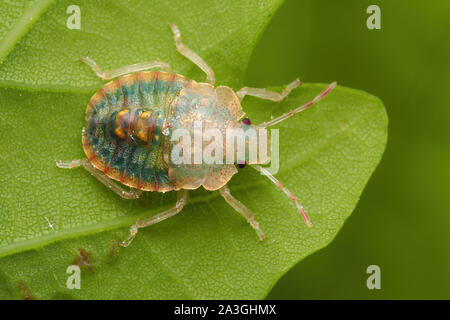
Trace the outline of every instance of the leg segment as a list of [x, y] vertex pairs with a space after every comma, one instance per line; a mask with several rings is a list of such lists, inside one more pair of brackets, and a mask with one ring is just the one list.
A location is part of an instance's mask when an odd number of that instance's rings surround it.
[[174, 35], [175, 42], [177, 51], [191, 61], [196, 65], [203, 71], [207, 74], [207, 82], [214, 85], [215, 81], [215, 77], [214, 72], [204, 60], [194, 52], [182, 43], [181, 38], [181, 34], [178, 27], [173, 23], [170, 26]]
[[130, 231], [130, 236], [124, 241], [120, 243], [121, 246], [126, 247], [130, 245], [137, 233], [139, 228], [143, 228], [159, 222], [175, 215], [181, 211], [185, 205], [187, 201], [188, 190], [179, 190], [178, 193], [178, 198], [176, 203], [174, 207], [151, 217], [137, 220], [135, 224], [131, 226]]
[[235, 93], [241, 102], [246, 95], [254, 96], [259, 98], [273, 101], [278, 102], [285, 98], [292, 90], [298, 87], [301, 83], [299, 79], [296, 80], [287, 85], [284, 90], [280, 93], [272, 91], [269, 91], [265, 89], [259, 88], [244, 87]]
[[323, 98], [336, 87], [337, 83], [333, 82], [326, 88], [321, 92], [312, 100], [300, 106], [295, 109], [288, 112], [270, 121], [262, 123], [258, 126], [265, 128], [279, 123], [287, 119], [295, 114], [305, 110], [312, 106], [322, 99]]
[[63, 162], [59, 160], [56, 160], [56, 166], [60, 168], [73, 168], [77, 167], [82, 166], [103, 184], [120, 196], [125, 199], [138, 199], [143, 190], [134, 189], [128, 190], [118, 183], [112, 179], [111, 179], [102, 172], [97, 170], [88, 160], [84, 159], [82, 160], [74, 160], [70, 162]]
[[258, 165], [251, 165], [251, 167], [255, 169], [261, 173], [262, 174], [266, 175], [272, 183], [273, 183], [279, 188], [287, 195], [289, 199], [293, 201], [295, 204], [306, 224], [309, 228], [312, 225], [308, 216], [305, 210], [302, 205], [298, 202], [297, 198], [285, 187], [269, 172], [264, 168]]
[[171, 72], [171, 66], [164, 62], [158, 61], [146, 62], [120, 67], [119, 68], [105, 71], [102, 71], [95, 61], [90, 58], [86, 56], [81, 58], [81, 61], [85, 63], [90, 66], [97, 76], [104, 80], [109, 80], [126, 74], [139, 72], [145, 70], [158, 68], [164, 71]]
[[258, 222], [254, 220], [255, 215], [248, 208], [235, 198], [231, 194], [229, 189], [227, 185], [218, 190], [222, 196], [230, 206], [231, 206], [247, 220], [247, 221], [256, 232], [258, 236], [260, 241], [262, 241], [266, 238], [259, 226]]

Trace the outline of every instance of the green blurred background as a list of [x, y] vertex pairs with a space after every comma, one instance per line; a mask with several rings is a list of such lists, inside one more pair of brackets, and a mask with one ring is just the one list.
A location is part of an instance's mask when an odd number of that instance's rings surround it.
[[[450, 0], [421, 1], [411, 0], [368, 1], [364, 0], [288, 0], [275, 15], [254, 53], [247, 75], [247, 85], [260, 87], [286, 84], [298, 76], [305, 82], [330, 82], [335, 80], [342, 85], [367, 91], [383, 99], [389, 117], [389, 140], [384, 156], [363, 194], [357, 207], [336, 238], [329, 246], [305, 259], [285, 275], [275, 286], [269, 295], [268, 299], [329, 299], [340, 298], [385, 299], [450, 298], [450, 116]], [[366, 268], [373, 263], [381, 267], [381, 290], [368, 290], [366, 286]], [[370, 30], [366, 27], [367, 7], [376, 3], [381, 9], [381, 30]]]

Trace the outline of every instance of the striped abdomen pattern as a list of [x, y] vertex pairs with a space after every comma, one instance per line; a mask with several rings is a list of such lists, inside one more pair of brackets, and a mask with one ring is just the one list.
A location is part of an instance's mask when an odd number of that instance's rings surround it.
[[169, 191], [174, 189], [169, 179], [169, 169], [171, 145], [168, 135], [169, 129], [168, 125], [176, 110], [179, 94], [182, 88], [190, 82], [182, 76], [160, 71], [153, 71], [126, 75], [104, 85], [91, 99], [87, 107], [86, 116], [87, 125], [83, 133], [83, 147], [88, 158], [94, 166], [110, 177], [128, 186], [148, 191]]

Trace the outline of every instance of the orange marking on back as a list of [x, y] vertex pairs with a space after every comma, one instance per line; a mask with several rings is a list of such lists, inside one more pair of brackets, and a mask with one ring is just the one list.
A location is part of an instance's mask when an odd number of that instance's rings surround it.
[[151, 113], [149, 111], [145, 111], [141, 113], [140, 116], [141, 119], [146, 120], [150, 117]]
[[125, 138], [125, 134], [123, 130], [120, 128], [116, 128], [114, 131], [114, 132], [119, 138], [123, 139]]
[[156, 73], [155, 71], [154, 80], [153, 91], [155, 91], [156, 85], [156, 83], [158, 79], [159, 75], [159, 71], [157, 71]]
[[176, 75], [174, 74], [173, 73], [170, 79], [170, 81], [168, 85], [167, 91], [169, 91], [169, 90], [173, 83]]
[[110, 102], [108, 97], [107, 96], [106, 91], [105, 93], [104, 87], [100, 87], [102, 88], [100, 90], [103, 95], [108, 102], [109, 103]]

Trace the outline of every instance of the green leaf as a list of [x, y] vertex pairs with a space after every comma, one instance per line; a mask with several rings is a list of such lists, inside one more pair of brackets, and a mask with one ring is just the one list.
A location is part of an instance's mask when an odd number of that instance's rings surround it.
[[[168, 22], [176, 21], [182, 31], [184, 42], [200, 54], [215, 70], [219, 82], [237, 89], [242, 86], [247, 63], [258, 36], [280, 2], [264, 1], [257, 5], [239, 0], [216, 4], [200, 2], [187, 9], [184, 1], [143, 4], [137, 1], [123, 2], [87, 2], [81, 5], [82, 30], [65, 30], [65, 9], [71, 2], [59, 2], [50, 8], [19, 43], [0, 67], [0, 134], [3, 139], [0, 149], [1, 184], [0, 207], [0, 298], [150, 299], [184, 298], [262, 299], [280, 276], [304, 257], [327, 245], [335, 236], [354, 208], [365, 185], [380, 159], [386, 143], [387, 118], [381, 100], [360, 91], [339, 87], [314, 107], [280, 124], [280, 169], [277, 176], [300, 200], [308, 211], [314, 226], [310, 230], [305, 226], [293, 204], [265, 178], [254, 170], [243, 168], [230, 182], [231, 191], [254, 212], [268, 238], [261, 244], [250, 226], [215, 192], [196, 190], [190, 193], [189, 203], [179, 215], [140, 231], [132, 245], [125, 249], [117, 246], [117, 241], [126, 238], [130, 226], [137, 218], [152, 215], [174, 205], [176, 193], [147, 193], [137, 201], [122, 200], [82, 169], [62, 170], [55, 167], [54, 159], [74, 159], [82, 157], [81, 129], [84, 125], [84, 109], [90, 97], [102, 83], [77, 59], [90, 50], [90, 56], [106, 68], [158, 58], [170, 62], [178, 72], [203, 81], [204, 75], [176, 53]], [[249, 97], [243, 101], [243, 108], [255, 124], [269, 119], [305, 102], [323, 89], [325, 85], [305, 84], [279, 104]], [[72, 264], [82, 265], [81, 290], [66, 289], [67, 267]], [[44, 31], [51, 39], [39, 37]]]
[[0, 3], [0, 21], [2, 22], [0, 25], [0, 62], [7, 56], [17, 42], [25, 33], [34, 22], [36, 22], [39, 17], [48, 7], [54, 0], [30, 0], [32, 1], [14, 2], [10, 2], [4, 1]]

